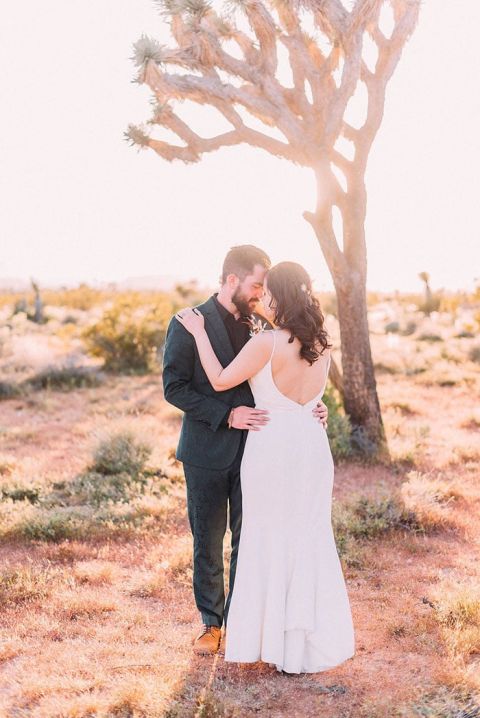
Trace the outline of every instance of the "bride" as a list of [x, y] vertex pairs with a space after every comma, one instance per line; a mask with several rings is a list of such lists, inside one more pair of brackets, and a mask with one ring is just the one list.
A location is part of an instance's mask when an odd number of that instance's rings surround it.
[[259, 432], [249, 431], [241, 465], [242, 521], [235, 583], [229, 611], [224, 660], [234, 662], [267, 662], [286, 673], [319, 672], [332, 668], [354, 655], [354, 636], [349, 600], [331, 526], [331, 508], [334, 466], [326, 431], [312, 417], [311, 410], [324, 392], [330, 364], [330, 347], [319, 302], [312, 293], [311, 280], [302, 266], [292, 262], [282, 262], [270, 269], [265, 279], [263, 302], [264, 312], [275, 328], [256, 334], [226, 368], [222, 366], [214, 352], [204, 327], [204, 317], [194, 309], [183, 309], [176, 317], [194, 337], [202, 365], [214, 390], [223, 391], [248, 379], [257, 405], [269, 411], [271, 421]]

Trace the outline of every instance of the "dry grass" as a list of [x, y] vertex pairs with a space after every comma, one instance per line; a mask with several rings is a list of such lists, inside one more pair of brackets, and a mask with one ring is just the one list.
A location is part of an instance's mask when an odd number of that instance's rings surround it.
[[476, 431], [480, 429], [480, 419], [478, 415], [473, 415], [466, 419], [459, 425], [463, 428], [469, 431]]
[[428, 529], [455, 525], [454, 506], [456, 500], [462, 496], [461, 487], [457, 482], [423, 474], [417, 471], [412, 471], [407, 474], [407, 479], [401, 487], [401, 493], [404, 504], [407, 509], [415, 514], [421, 526]]
[[50, 593], [53, 588], [55, 575], [53, 571], [36, 567], [26, 566], [22, 566], [15, 568], [7, 568], [0, 573], [0, 607], [5, 608], [11, 607], [41, 599], [45, 599]]
[[116, 564], [110, 562], [98, 561], [81, 561], [75, 564], [73, 574], [75, 578], [79, 583], [94, 586], [109, 584], [113, 583], [117, 575], [118, 571]]
[[[388, 369], [378, 373], [378, 387], [393, 464], [373, 465], [343, 462], [337, 467], [335, 489], [339, 538], [356, 630], [355, 659], [327, 673], [308, 676], [280, 676], [265, 664], [239, 665], [193, 656], [190, 641], [200, 625], [192, 594], [192, 552], [182, 472], [172, 453], [179, 430], [179, 412], [163, 402], [160, 376], [107, 376], [101, 386], [72, 388], [67, 395], [50, 387], [1, 400], [0, 443], [0, 715], [10, 718], [214, 718], [288, 717], [299, 718], [451, 718], [479, 704], [480, 611], [478, 545], [480, 518], [479, 453], [473, 432], [478, 431], [478, 365], [467, 359], [475, 339], [454, 336], [461, 331], [445, 314], [428, 320], [392, 302], [371, 309], [372, 344], [375, 361]], [[15, 319], [0, 358], [2, 381], [18, 385], [48, 365], [65, 366], [75, 353], [78, 366], [95, 366], [77, 347], [82, 329], [102, 313], [97, 294], [85, 291], [66, 296], [72, 307], [52, 306], [52, 323], [32, 329], [22, 316]], [[121, 467], [110, 443], [94, 467], [98, 440], [132, 431], [142, 444], [146, 438], [153, 454], [130, 452], [131, 444], [121, 446]], [[385, 334], [385, 324], [399, 319], [400, 332]], [[421, 335], [441, 335], [442, 341], [416, 340]], [[329, 316], [334, 341], [338, 342], [337, 326]], [[226, 565], [229, 558], [228, 533], [225, 542]]]

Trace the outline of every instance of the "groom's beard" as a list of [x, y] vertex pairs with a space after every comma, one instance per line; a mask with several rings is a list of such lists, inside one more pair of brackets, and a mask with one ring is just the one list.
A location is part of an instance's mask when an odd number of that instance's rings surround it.
[[258, 304], [259, 300], [255, 298], [247, 298], [238, 288], [234, 293], [231, 300], [234, 305], [242, 316], [250, 316], [255, 310]]

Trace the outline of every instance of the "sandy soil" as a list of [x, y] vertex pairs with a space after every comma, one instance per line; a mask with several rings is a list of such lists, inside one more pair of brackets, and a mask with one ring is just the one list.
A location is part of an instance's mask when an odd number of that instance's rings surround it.
[[[474, 591], [480, 586], [480, 534], [479, 431], [474, 419], [478, 405], [478, 381], [444, 387], [411, 377], [380, 373], [379, 391], [394, 462], [387, 467], [345, 463], [336, 468], [335, 502], [345, 502], [357, 495], [374, 496], [383, 492], [397, 492], [412, 470], [451, 482], [456, 493], [448, 523], [429, 532], [396, 531], [358, 545], [361, 565], [345, 567], [356, 632], [356, 656], [336, 670], [309, 676], [282, 676], [265, 664], [243, 665], [226, 664], [221, 656], [193, 658], [190, 639], [200, 627], [191, 589], [190, 539], [180, 467], [172, 466], [170, 455], [179, 430], [179, 413], [163, 401], [160, 377], [110, 377], [102, 387], [68, 392], [42, 391], [0, 403], [0, 448], [4, 483], [15, 477], [27, 484], [69, 480], [89, 463], [94, 445], [103, 432], [128, 427], [153, 444], [152, 466], [169, 466], [169, 512], [160, 513], [153, 530], [127, 536], [106, 536], [53, 542], [3, 537], [0, 546], [2, 572], [25, 568], [43, 585], [41, 596], [3, 604], [0, 619], [0, 714], [10, 717], [165, 716], [171, 718], [192, 716], [369, 718], [393, 716], [454, 716], [479, 687], [480, 649], [454, 649], [433, 615], [440, 595], [462, 584]], [[228, 560], [228, 533], [224, 550]]]

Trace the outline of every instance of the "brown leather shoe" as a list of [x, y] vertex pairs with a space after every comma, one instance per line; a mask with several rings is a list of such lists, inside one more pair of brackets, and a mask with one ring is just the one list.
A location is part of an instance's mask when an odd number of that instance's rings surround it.
[[204, 624], [201, 632], [195, 637], [193, 648], [194, 653], [205, 655], [208, 654], [215, 654], [217, 651], [219, 646], [221, 634], [221, 628], [213, 625], [211, 626]]

